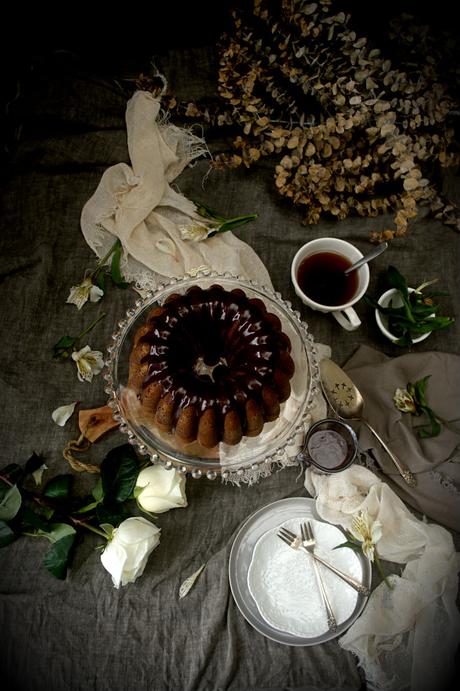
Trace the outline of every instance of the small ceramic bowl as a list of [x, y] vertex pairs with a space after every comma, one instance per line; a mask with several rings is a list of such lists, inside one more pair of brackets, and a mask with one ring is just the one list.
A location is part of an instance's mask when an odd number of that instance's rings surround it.
[[[398, 307], [402, 305], [402, 300], [399, 291], [396, 289], [391, 289], [382, 294], [377, 303], [383, 307]], [[380, 330], [384, 336], [394, 343], [398, 340], [398, 337], [391, 333], [388, 328], [388, 318], [376, 308], [375, 311], [375, 317]], [[418, 343], [426, 339], [432, 332], [428, 332], [412, 339], [413, 344]], [[414, 292], [414, 288], [408, 288], [409, 292]]]

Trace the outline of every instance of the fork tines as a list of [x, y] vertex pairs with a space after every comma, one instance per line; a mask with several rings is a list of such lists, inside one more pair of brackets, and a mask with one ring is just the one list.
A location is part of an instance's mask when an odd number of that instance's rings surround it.
[[279, 536], [283, 535], [291, 541], [291, 542], [297, 538], [297, 537], [293, 532], [288, 529], [284, 527], [281, 527], [278, 532]]
[[276, 534], [279, 538], [289, 546], [291, 546], [292, 540], [283, 534], [280, 533], [280, 532]]

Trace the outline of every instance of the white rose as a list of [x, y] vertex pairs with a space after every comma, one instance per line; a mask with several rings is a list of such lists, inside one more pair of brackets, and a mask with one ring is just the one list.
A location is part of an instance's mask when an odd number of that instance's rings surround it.
[[151, 522], [141, 517], [131, 517], [122, 522], [118, 528], [114, 530], [112, 538], [101, 555], [101, 561], [105, 569], [111, 574], [114, 586], [118, 588], [136, 580], [143, 572], [150, 554], [158, 545], [160, 541], [160, 529]]
[[176, 471], [167, 469], [160, 465], [153, 465], [142, 470], [139, 474], [136, 484], [137, 490], [136, 494], [138, 503], [141, 508], [145, 510], [156, 514], [165, 512], [174, 508], [187, 507], [187, 499], [185, 493], [185, 477]]

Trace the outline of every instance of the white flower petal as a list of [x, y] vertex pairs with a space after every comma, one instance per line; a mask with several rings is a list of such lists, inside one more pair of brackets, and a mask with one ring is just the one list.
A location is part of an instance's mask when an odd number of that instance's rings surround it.
[[93, 302], [98, 302], [104, 294], [103, 290], [97, 286], [96, 285], [92, 285], [90, 289], [89, 296], [90, 301]]
[[163, 513], [169, 510], [178, 507], [176, 503], [164, 497], [148, 496], [144, 497], [142, 493], [137, 499], [140, 506], [145, 510], [151, 513], [156, 514]]
[[87, 345], [79, 351], [74, 351], [72, 354], [72, 359], [76, 362], [78, 379], [83, 382], [84, 381], [91, 382], [93, 377], [101, 372], [104, 366], [103, 354], [99, 351], [92, 351], [89, 345]]
[[209, 232], [213, 230], [201, 224], [194, 224], [196, 225], [184, 226], [180, 226], [181, 237], [183, 240], [187, 240], [197, 242], [204, 240], [208, 237]]
[[150, 538], [160, 533], [160, 529], [150, 521], [141, 517], [131, 517], [122, 522], [118, 528], [117, 534], [120, 541], [126, 545], [132, 545], [136, 543]]
[[362, 545], [362, 550], [365, 556], [372, 562], [374, 561], [374, 545], [370, 542], [364, 542]]
[[140, 507], [146, 511], [153, 513], [162, 513], [171, 509], [185, 507], [187, 506], [187, 500], [185, 492], [185, 477], [174, 470], [167, 470], [163, 466], [157, 465], [146, 468], [140, 472], [135, 486], [143, 489], [137, 496], [137, 501]]
[[37, 486], [41, 485], [43, 473], [48, 469], [48, 466], [44, 463], [36, 470], [32, 473], [32, 476]]
[[51, 416], [54, 422], [59, 426], [63, 427], [68, 420], [72, 415], [78, 402], [76, 401], [71, 404], [60, 406], [53, 411]]
[[380, 540], [383, 534], [383, 532], [382, 525], [380, 521], [375, 521], [372, 526], [371, 531], [371, 539], [374, 545]]
[[169, 470], [160, 465], [152, 465], [140, 471], [136, 484], [142, 487], [152, 486], [155, 494], [157, 493], [161, 496], [170, 492], [175, 479], [175, 470]]
[[80, 311], [84, 304], [89, 300], [92, 283], [91, 278], [85, 278], [81, 284], [71, 287], [69, 295], [66, 302], [71, 304], [75, 304]]
[[104, 567], [111, 575], [113, 583], [116, 588], [119, 588], [122, 580], [122, 575], [127, 558], [127, 554], [124, 548], [113, 539], [113, 540], [108, 543], [101, 555], [101, 561]]

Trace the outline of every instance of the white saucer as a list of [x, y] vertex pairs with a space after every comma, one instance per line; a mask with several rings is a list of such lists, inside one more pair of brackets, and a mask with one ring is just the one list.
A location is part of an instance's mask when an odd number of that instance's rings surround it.
[[[278, 526], [266, 532], [256, 543], [248, 573], [248, 588], [263, 618], [273, 627], [300, 637], [317, 637], [328, 633], [326, 611], [320, 595], [312, 558], [301, 549], [297, 550], [292, 549], [277, 537]], [[316, 550], [319, 555], [346, 573], [361, 581], [363, 568], [358, 554], [349, 549], [332, 550], [335, 546], [344, 542], [345, 538], [341, 530], [332, 525], [314, 520], [310, 520], [318, 546]], [[341, 624], [352, 616], [358, 599], [358, 593], [346, 585], [330, 571], [320, 567], [323, 580], [337, 623]], [[296, 534], [300, 533], [299, 518], [287, 520], [282, 525]]]

